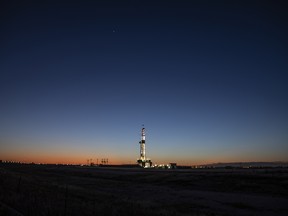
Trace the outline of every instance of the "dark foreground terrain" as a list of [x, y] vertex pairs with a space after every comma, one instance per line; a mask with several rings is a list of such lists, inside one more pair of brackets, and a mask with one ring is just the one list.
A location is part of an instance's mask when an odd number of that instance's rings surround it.
[[283, 168], [265, 169], [245, 169], [169, 170], [155, 170], [119, 168], [74, 167], [62, 166], [0, 164], [0, 215], [88, 215], [121, 215], [126, 216], [133, 215], [137, 216], [146, 215], [152, 216], [157, 215], [169, 216], [174, 215], [263, 215], [287, 215], [288, 209], [288, 170]]

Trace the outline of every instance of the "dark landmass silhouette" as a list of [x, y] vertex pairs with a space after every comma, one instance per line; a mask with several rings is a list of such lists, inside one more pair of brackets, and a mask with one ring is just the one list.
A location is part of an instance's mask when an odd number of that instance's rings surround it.
[[254, 169], [228, 169], [224, 168], [212, 169], [154, 169], [110, 167], [42, 165], [30, 164], [0, 163], [0, 215], [88, 215], [113, 215], [128, 216], [133, 215], [170, 216], [199, 215], [203, 216], [220, 215], [255, 215], [284, 216], [288, 211], [288, 168], [281, 167]]

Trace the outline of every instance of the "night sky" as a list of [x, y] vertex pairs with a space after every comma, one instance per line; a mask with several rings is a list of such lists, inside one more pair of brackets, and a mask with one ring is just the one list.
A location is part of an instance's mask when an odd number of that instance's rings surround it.
[[175, 162], [188, 165], [218, 162], [263, 161], [288, 161], [288, 11], [287, 3], [283, 1], [171, 1], [167, 0], [93, 1], [7, 1], [0, 6], [0, 159], [30, 162], [59, 163], [85, 163], [87, 159], [108, 158], [110, 163], [135, 163], [139, 153], [140, 131], [144, 123], [147, 134], [147, 156], [157, 163]]

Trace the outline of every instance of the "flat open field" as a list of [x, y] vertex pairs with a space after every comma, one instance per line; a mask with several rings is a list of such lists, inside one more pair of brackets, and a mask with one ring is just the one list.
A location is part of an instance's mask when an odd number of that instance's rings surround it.
[[267, 169], [233, 169], [164, 170], [117, 168], [77, 167], [38, 165], [0, 164], [0, 215], [88, 215], [121, 215], [126, 216], [133, 215], [137, 216], [146, 215], [152, 216], [161, 215], [166, 216], [193, 215], [287, 215], [288, 209], [288, 170], [283, 168]]

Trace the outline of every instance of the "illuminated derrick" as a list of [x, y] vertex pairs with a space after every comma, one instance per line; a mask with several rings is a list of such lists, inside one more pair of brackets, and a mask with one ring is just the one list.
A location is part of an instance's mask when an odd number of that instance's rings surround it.
[[140, 157], [137, 161], [140, 166], [146, 168], [151, 167], [152, 165], [152, 163], [150, 159], [148, 158], [146, 158], [145, 139], [145, 129], [143, 126], [141, 133], [141, 141], [139, 141], [140, 147]]
[[141, 141], [139, 141], [140, 147], [140, 159], [144, 160], [146, 159], [145, 156], [145, 128], [142, 128], [141, 139]]

